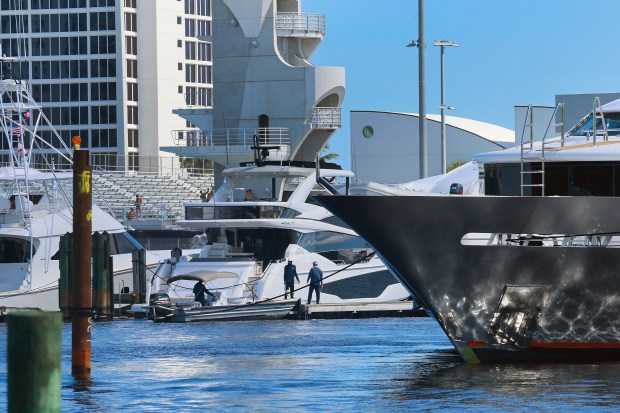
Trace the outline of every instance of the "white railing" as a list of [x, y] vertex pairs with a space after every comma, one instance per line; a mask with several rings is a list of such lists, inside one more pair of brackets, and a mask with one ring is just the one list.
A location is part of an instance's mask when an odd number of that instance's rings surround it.
[[213, 149], [222, 147], [241, 146], [247, 149], [254, 145], [254, 136], [258, 137], [260, 145], [291, 145], [291, 129], [287, 128], [277, 128], [236, 128], [214, 129], [209, 134], [199, 130], [183, 130], [173, 131], [173, 138], [177, 146], [207, 146]]
[[319, 107], [312, 110], [306, 121], [312, 128], [317, 129], [337, 129], [342, 126], [342, 122], [341, 109], [339, 108]]
[[175, 177], [198, 176], [209, 176], [213, 175], [213, 170], [211, 162], [205, 159], [186, 157], [152, 156], [144, 156], [132, 157], [120, 156], [112, 154], [103, 154], [91, 153], [91, 163], [93, 172], [107, 173], [140, 174], [144, 174]]
[[305, 13], [278, 13], [276, 19], [276, 30], [295, 32], [316, 33], [323, 35], [325, 35], [325, 15]]
[[289, 65], [297, 67], [312, 67], [313, 65], [309, 62], [303, 58], [293, 53], [286, 53], [280, 52], [280, 55]]
[[184, 99], [187, 106], [190, 107], [213, 108], [213, 93], [212, 89], [203, 90], [194, 92], [188, 92], [184, 94]]

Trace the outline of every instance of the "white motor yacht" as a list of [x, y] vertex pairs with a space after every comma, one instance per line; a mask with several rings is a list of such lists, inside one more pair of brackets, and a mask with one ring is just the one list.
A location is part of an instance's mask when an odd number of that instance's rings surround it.
[[[284, 298], [284, 268], [291, 259], [297, 270], [299, 282], [295, 281], [295, 297], [305, 300], [308, 294], [307, 281], [309, 271], [315, 261], [324, 274], [324, 286], [321, 293], [320, 303], [381, 302], [407, 300], [411, 295], [394, 277], [363, 239], [325, 209], [313, 202], [312, 196], [326, 192], [317, 183], [315, 165], [278, 162], [259, 166], [251, 165], [224, 170], [225, 181], [210, 201], [184, 204], [185, 218], [176, 223], [182, 227], [205, 231], [203, 235], [194, 237], [195, 245], [201, 248], [200, 253], [169, 260], [159, 266], [152, 280], [151, 293], [167, 293], [173, 301], [193, 301], [193, 280], [177, 280], [182, 275], [224, 273], [232, 276], [208, 277], [207, 288], [217, 295], [212, 305], [239, 304], [273, 298]], [[319, 172], [320, 176], [345, 193], [353, 176], [352, 172], [339, 169], [322, 167]], [[273, 198], [244, 200], [248, 189], [257, 192], [274, 194]], [[168, 285], [167, 279], [176, 280]]]

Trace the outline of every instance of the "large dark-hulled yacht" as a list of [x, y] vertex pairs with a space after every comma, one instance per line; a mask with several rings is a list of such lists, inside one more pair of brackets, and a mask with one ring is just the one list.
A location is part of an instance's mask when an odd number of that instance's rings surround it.
[[471, 196], [445, 194], [432, 196], [418, 192], [404, 191], [392, 196], [317, 196], [318, 201], [368, 241], [388, 266], [439, 323], [465, 361], [474, 363], [510, 361], [579, 362], [620, 360], [620, 147], [620, 100], [596, 108], [568, 132], [553, 138], [526, 138], [515, 148], [474, 156], [480, 171], [480, 194]]

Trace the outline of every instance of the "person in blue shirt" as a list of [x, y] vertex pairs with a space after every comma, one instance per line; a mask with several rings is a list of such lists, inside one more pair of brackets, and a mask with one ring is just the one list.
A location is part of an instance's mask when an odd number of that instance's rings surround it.
[[284, 299], [287, 299], [289, 290], [290, 290], [290, 294], [291, 298], [294, 298], [294, 280], [297, 279], [298, 284], [300, 281], [298, 275], [296, 271], [296, 267], [293, 263], [291, 259], [289, 259], [287, 264], [284, 268], [284, 276], [285, 290]]
[[316, 303], [319, 304], [320, 298], [320, 291], [323, 286], [323, 275], [322, 270], [318, 267], [318, 263], [314, 260], [313, 266], [310, 270], [308, 277], [308, 281], [310, 282], [309, 287], [308, 304], [310, 304], [312, 297], [313, 291], [316, 291]]

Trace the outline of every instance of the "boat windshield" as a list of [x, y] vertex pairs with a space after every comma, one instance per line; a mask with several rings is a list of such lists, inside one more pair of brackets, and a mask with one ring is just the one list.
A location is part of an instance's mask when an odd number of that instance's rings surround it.
[[[578, 122], [567, 134], [569, 136], [587, 136], [592, 135], [593, 131], [592, 124], [593, 126], [593, 114], [591, 113]], [[609, 135], [614, 136], [620, 135], [620, 113], [606, 113], [604, 115], [605, 125]], [[603, 120], [598, 117], [596, 124], [597, 133], [602, 133], [604, 129], [603, 126]]]
[[20, 238], [4, 237], [0, 237], [0, 263], [4, 264], [9, 263], [26, 263], [29, 261], [30, 253], [30, 241]]

